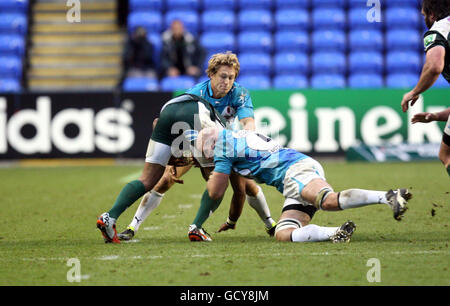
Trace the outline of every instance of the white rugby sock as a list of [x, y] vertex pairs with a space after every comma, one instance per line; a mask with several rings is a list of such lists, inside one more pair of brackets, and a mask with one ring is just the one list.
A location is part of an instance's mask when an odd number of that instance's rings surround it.
[[293, 242], [314, 242], [325, 241], [329, 240], [331, 236], [335, 234], [339, 227], [322, 227], [314, 224], [310, 224], [296, 229], [292, 232], [291, 237]]
[[377, 191], [357, 189], [349, 189], [340, 192], [338, 200], [340, 206], [342, 210], [347, 209], [360, 207], [373, 204], [388, 204], [386, 197], [386, 191]]
[[258, 190], [259, 190], [256, 196], [257, 197], [248, 196], [247, 194], [247, 200], [249, 204], [258, 214], [260, 218], [265, 224], [266, 228], [271, 228], [273, 223], [275, 222], [271, 217], [270, 211], [266, 200], [263, 192], [260, 186], [257, 185]]
[[129, 226], [134, 228], [134, 231], [137, 232], [141, 224], [160, 203], [164, 195], [159, 193], [155, 191], [151, 191], [145, 195], [138, 208], [134, 216], [132, 221]]

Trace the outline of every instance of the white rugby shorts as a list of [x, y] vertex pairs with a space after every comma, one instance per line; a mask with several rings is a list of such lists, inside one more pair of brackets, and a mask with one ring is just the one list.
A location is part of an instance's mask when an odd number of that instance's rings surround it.
[[312, 158], [306, 158], [290, 166], [286, 173], [284, 180], [284, 188], [283, 195], [285, 198], [285, 202], [283, 207], [294, 204], [301, 204], [305, 206], [309, 205], [313, 206], [315, 205], [306, 201], [301, 197], [301, 193], [304, 187], [305, 186], [314, 179], [320, 179], [325, 180], [324, 170], [323, 169], [319, 162], [318, 162]]

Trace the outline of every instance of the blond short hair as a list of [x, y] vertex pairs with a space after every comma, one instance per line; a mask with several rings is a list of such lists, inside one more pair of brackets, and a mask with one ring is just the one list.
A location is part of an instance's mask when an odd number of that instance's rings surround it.
[[221, 53], [217, 53], [212, 55], [208, 62], [208, 67], [205, 71], [209, 78], [210, 77], [216, 73], [219, 69], [220, 67], [224, 65], [229, 66], [234, 68], [235, 72], [235, 77], [236, 79], [238, 75], [240, 70], [240, 64], [236, 55], [230, 51], [226, 51], [228, 52]]

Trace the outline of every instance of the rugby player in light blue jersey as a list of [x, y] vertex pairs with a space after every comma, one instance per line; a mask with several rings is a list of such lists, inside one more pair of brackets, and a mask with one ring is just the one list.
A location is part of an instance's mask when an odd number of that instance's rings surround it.
[[372, 204], [386, 204], [393, 210], [394, 218], [400, 221], [407, 208], [406, 205], [412, 194], [406, 189], [400, 189], [385, 191], [377, 191], [357, 189], [350, 189], [335, 193], [330, 185], [326, 182], [323, 168], [315, 159], [294, 150], [282, 147], [270, 138], [253, 131], [243, 130], [239, 131], [221, 130], [214, 128], [206, 128], [199, 132], [196, 142], [196, 148], [207, 158], [213, 158], [215, 167], [207, 183], [207, 189], [212, 199], [221, 198], [227, 188], [229, 177], [233, 172], [277, 188], [285, 197], [282, 214], [275, 230], [275, 236], [277, 240], [298, 242], [319, 241], [348, 242], [356, 227], [352, 221], [348, 221], [339, 227], [322, 227], [309, 223], [317, 210], [334, 211], [365, 206]]
[[[235, 80], [239, 74], [240, 66], [236, 55], [230, 52], [214, 54], [209, 61], [207, 70], [208, 80], [198, 84], [185, 92], [189, 94], [193, 94], [205, 100], [226, 119], [230, 127], [237, 117], [241, 126], [245, 129], [254, 130], [255, 126], [252, 101], [248, 90], [238, 84]], [[272, 218], [264, 195], [261, 188], [254, 181], [237, 177], [232, 181], [233, 193], [232, 203], [228, 221], [220, 227], [219, 231], [234, 228], [233, 220], [239, 218], [245, 198], [253, 209], [254, 208], [265, 225], [266, 230], [269, 235], [273, 235], [276, 223]], [[125, 231], [118, 234], [119, 239], [124, 240], [132, 239], [142, 223], [160, 203], [164, 194], [176, 183], [184, 183], [180, 178], [194, 165], [190, 163], [178, 167], [168, 166], [163, 176], [153, 190], [145, 194], [131, 222]], [[211, 241], [211, 238], [202, 227], [212, 212], [217, 209], [221, 201], [217, 200], [211, 201], [206, 190], [202, 196], [201, 205], [193, 222], [189, 227], [188, 236], [191, 241]], [[238, 210], [233, 208], [240, 207]]]

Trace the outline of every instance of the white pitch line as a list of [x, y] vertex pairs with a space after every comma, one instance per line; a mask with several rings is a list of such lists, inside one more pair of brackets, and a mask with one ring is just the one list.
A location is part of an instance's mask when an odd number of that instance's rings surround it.
[[[191, 255], [169, 256], [153, 255], [147, 256], [143, 256], [121, 257], [117, 255], [107, 255], [99, 257], [77, 257], [81, 260], [91, 259], [98, 260], [131, 260], [129, 259], [138, 260], [180, 258], [209, 258], [218, 257], [222, 258], [224, 254], [189, 254]], [[298, 256], [334, 256], [338, 255], [343, 256], [353, 256], [356, 254], [352, 252], [341, 252], [314, 252], [308, 253], [302, 252], [284, 253], [254, 254], [250, 253], [232, 254], [236, 257], [254, 257], [256, 256], [263, 257]], [[368, 256], [397, 255], [423, 255], [450, 254], [450, 251], [446, 250], [445, 251], [433, 250], [427, 251], [426, 249], [421, 251], [411, 251], [413, 252], [405, 251], [381, 252], [377, 252], [365, 254], [358, 254], [361, 256]], [[34, 258], [22, 258], [23, 261], [66, 261], [70, 258], [58, 257], [51, 257], [49, 258], [38, 257]], [[0, 260], [4, 260], [2, 257]]]
[[119, 182], [123, 183], [127, 183], [133, 180], [135, 180], [141, 176], [142, 170], [141, 170], [134, 172], [126, 176], [120, 178], [119, 181]]

